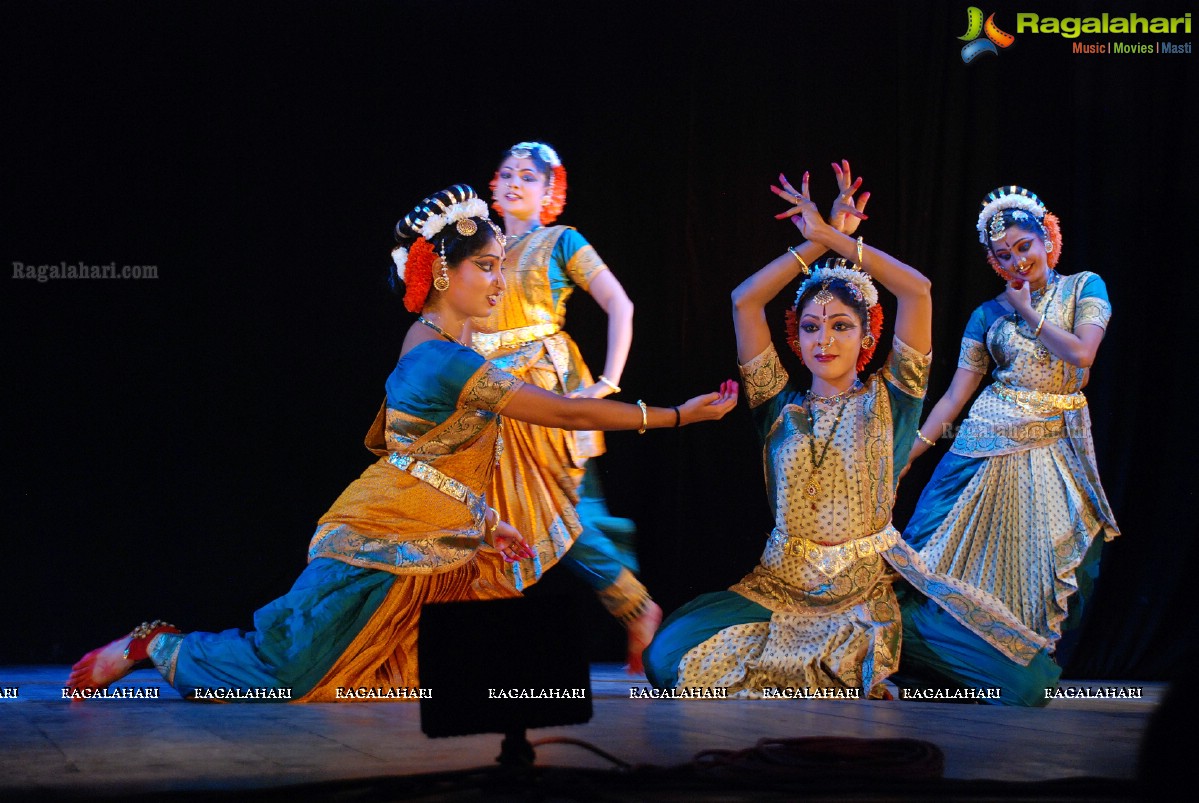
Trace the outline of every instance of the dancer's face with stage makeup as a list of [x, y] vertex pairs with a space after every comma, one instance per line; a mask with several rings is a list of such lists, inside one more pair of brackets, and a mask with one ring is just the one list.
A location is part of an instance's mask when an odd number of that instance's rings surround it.
[[548, 185], [548, 177], [542, 173], [538, 172], [536, 164], [531, 158], [520, 158], [510, 155], [500, 164], [496, 187], [496, 200], [505, 215], [511, 215], [520, 219], [538, 219]]
[[438, 297], [434, 305], [462, 317], [487, 317], [498, 304], [506, 285], [501, 268], [504, 252], [495, 238], [491, 236], [479, 251], [449, 268], [448, 273], [450, 284], [448, 289]]
[[799, 314], [798, 333], [804, 363], [813, 373], [813, 391], [824, 395], [848, 389], [857, 376], [856, 365], [864, 335], [863, 327], [857, 310], [839, 299], [835, 298], [823, 306], [810, 299]]
[[1002, 269], [1016, 279], [1027, 281], [1034, 290], [1042, 288], [1045, 284], [1050, 270], [1043, 240], [1040, 235], [1017, 226], [1010, 226], [1005, 231], [1002, 239], [991, 241], [990, 246], [992, 254]]

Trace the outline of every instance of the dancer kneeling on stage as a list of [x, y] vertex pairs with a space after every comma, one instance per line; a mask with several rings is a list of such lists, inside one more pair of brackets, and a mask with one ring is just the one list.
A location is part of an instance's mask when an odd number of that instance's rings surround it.
[[499, 370], [460, 342], [468, 317], [488, 315], [505, 289], [503, 235], [488, 218], [486, 205], [469, 187], [458, 185], [428, 198], [396, 225], [395, 279], [404, 284], [404, 306], [421, 315], [405, 336], [397, 365], [386, 381], [386, 402], [366, 442], [380, 458], [344, 491], [321, 520], [310, 545], [308, 566], [288, 593], [255, 612], [253, 632], [183, 633], [161, 622], [150, 623], [88, 654], [74, 666], [67, 685], [72, 690], [102, 689], [130, 672], [138, 660], [148, 658], [171, 685], [187, 696], [204, 697], [213, 690], [286, 689], [294, 701], [340, 700], [339, 689], [420, 687], [415, 646], [422, 603], [511, 597], [520, 593], [506, 580], [503, 564], [533, 556], [525, 539], [490, 508], [484, 498], [503, 440], [501, 415], [549, 427], [597, 430], [661, 428], [721, 418], [736, 405], [737, 385], [729, 379], [719, 392], [696, 397], [677, 407], [660, 408], [595, 399], [571, 399], [537, 388]]
[[978, 396], [922, 494], [903, 536], [932, 568], [988, 591], [999, 598], [1031, 629], [1048, 639], [1059, 663], [1065, 665], [1081, 624], [1086, 602], [1097, 578], [1102, 544], [1120, 534], [1099, 477], [1086, 398], [1082, 392], [1112, 314], [1104, 280], [1090, 271], [1061, 275], [1055, 270], [1062, 252], [1060, 225], [1036, 194], [1015, 185], [997, 188], [984, 198], [975, 229], [988, 261], [1005, 281], [1004, 291], [975, 309], [966, 326], [956, 372], [947, 393], [934, 406], [912, 445], [910, 461], [927, 451], [978, 390], [994, 359], [993, 380]]
[[[999, 703], [1044, 704], [1043, 688], [1054, 684], [1058, 670], [1045, 653], [1046, 641], [1021, 624], [998, 600], [959, 581], [930, 572], [891, 524], [896, 468], [904, 466], [925, 395], [931, 345], [931, 283], [916, 270], [850, 236], [856, 230], [869, 194], [852, 199], [862, 180], [851, 182], [849, 164], [834, 165], [841, 191], [826, 223], [809, 197], [807, 173], [799, 193], [783, 180], [784, 189], [772, 189], [794, 207], [786, 213], [808, 240], [760, 269], [733, 292], [738, 355], [755, 425], [761, 439], [774, 526], [758, 566], [728, 591], [705, 594], [667, 618], [646, 654], [647, 676], [662, 688], [723, 688], [729, 697], [771, 697], [784, 690], [864, 698], [889, 696], [883, 681], [901, 668], [915, 670], [934, 687], [1001, 689]], [[772, 344], [764, 307], [799, 273], [805, 274], [788, 320], [788, 343], [811, 373], [811, 387], [803, 391], [790, 381]], [[898, 301], [894, 346], [882, 369], [862, 382], [857, 376], [871, 358], [881, 334], [882, 312], [872, 278], [894, 293]], [[845, 257], [808, 267], [828, 248]]]

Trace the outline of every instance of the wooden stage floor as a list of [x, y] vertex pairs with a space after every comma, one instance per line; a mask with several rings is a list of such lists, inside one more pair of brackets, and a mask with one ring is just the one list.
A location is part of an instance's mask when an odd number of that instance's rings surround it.
[[[1143, 699], [1056, 699], [1042, 710], [917, 701], [715, 701], [630, 699], [630, 688], [645, 688], [645, 679], [631, 678], [614, 664], [592, 666], [593, 719], [586, 725], [530, 730], [529, 740], [563, 736], [585, 741], [640, 769], [618, 771], [608, 759], [568, 743], [538, 745], [535, 768], [505, 787], [461, 785], [464, 769], [493, 767], [502, 737], [486, 735], [431, 739], [421, 734], [417, 704], [207, 705], [184, 702], [151, 670], [139, 670], [117, 686], [159, 690], [159, 700], [63, 700], [62, 689], [67, 667], [0, 667], [0, 761], [0, 799], [244, 799], [428, 800], [523, 799], [552, 800], [795, 800], [795, 785], [755, 785], [770, 773], [759, 765], [739, 782], [731, 765], [711, 792], [694, 781], [671, 785], [665, 768], [689, 765], [700, 751], [750, 749], [762, 738], [849, 737], [864, 739], [918, 739], [935, 744], [944, 753], [944, 783], [873, 782], [863, 776], [835, 778], [809, 774], [803, 797], [818, 800], [977, 799], [1131, 799], [1138, 748], [1149, 717], [1165, 690], [1163, 683], [1063, 683], [1071, 688], [1142, 688]], [[427, 784], [410, 783], [415, 776], [428, 777]]]

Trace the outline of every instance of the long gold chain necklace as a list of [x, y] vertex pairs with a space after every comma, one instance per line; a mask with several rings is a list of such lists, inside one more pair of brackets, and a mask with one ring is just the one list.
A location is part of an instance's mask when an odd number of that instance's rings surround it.
[[[808, 403], [808, 416], [810, 436], [808, 443], [812, 466], [804, 492], [811, 504], [812, 510], [816, 509], [815, 503], [822, 493], [822, 488], [817, 477], [818, 472], [823, 464], [845, 410], [854, 392], [861, 387], [860, 383], [855, 382], [855, 386], [844, 392], [832, 397], [820, 397], [809, 390], [808, 395], [813, 398]], [[834, 401], [838, 399], [843, 399], [832, 426], [818, 457], [816, 451], [816, 442], [815, 419], [811, 402], [816, 399], [824, 401]]]
[[417, 321], [423, 324], [449, 340], [465, 348], [465, 345], [459, 340], [447, 332], [439, 326], [426, 318], [422, 315], [419, 315]]

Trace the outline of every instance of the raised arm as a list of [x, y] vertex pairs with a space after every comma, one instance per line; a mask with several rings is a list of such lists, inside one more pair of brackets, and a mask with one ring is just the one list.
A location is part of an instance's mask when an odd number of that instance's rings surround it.
[[[877, 248], [867, 246], [823, 220], [805, 192], [795, 205], [791, 219], [806, 238], [850, 260], [880, 283], [897, 298], [896, 335], [909, 346], [923, 353], [931, 352], [931, 282], [920, 272]], [[834, 206], [833, 216], [854, 211], [854, 207], [845, 202], [843, 194]]]
[[719, 391], [695, 397], [676, 407], [652, 407], [591, 398], [574, 398], [564, 397], [529, 384], [522, 386], [507, 403], [502, 412], [503, 416], [547, 427], [577, 430], [636, 430], [680, 426], [701, 421], [718, 420], [736, 406], [738, 386], [734, 380], [725, 380]]
[[[733, 311], [739, 361], [744, 364], [762, 352], [770, 342], [770, 333], [765, 314], [765, 305], [794, 282], [800, 273], [809, 273], [811, 265], [824, 254], [828, 248], [809, 239], [773, 260], [741, 283], [732, 293]], [[852, 233], [856, 228], [870, 194], [865, 192], [855, 205], [839, 206], [835, 203], [830, 217], [832, 228]], [[793, 204], [808, 199], [810, 173], [804, 172], [800, 191], [796, 191], [783, 175], [778, 176], [783, 188], [771, 186], [773, 192]], [[833, 164], [841, 192], [837, 201], [851, 198], [861, 184], [861, 178], [853, 182], [848, 162], [842, 162], [843, 166]], [[775, 218], [789, 217], [790, 213], [783, 213]]]

